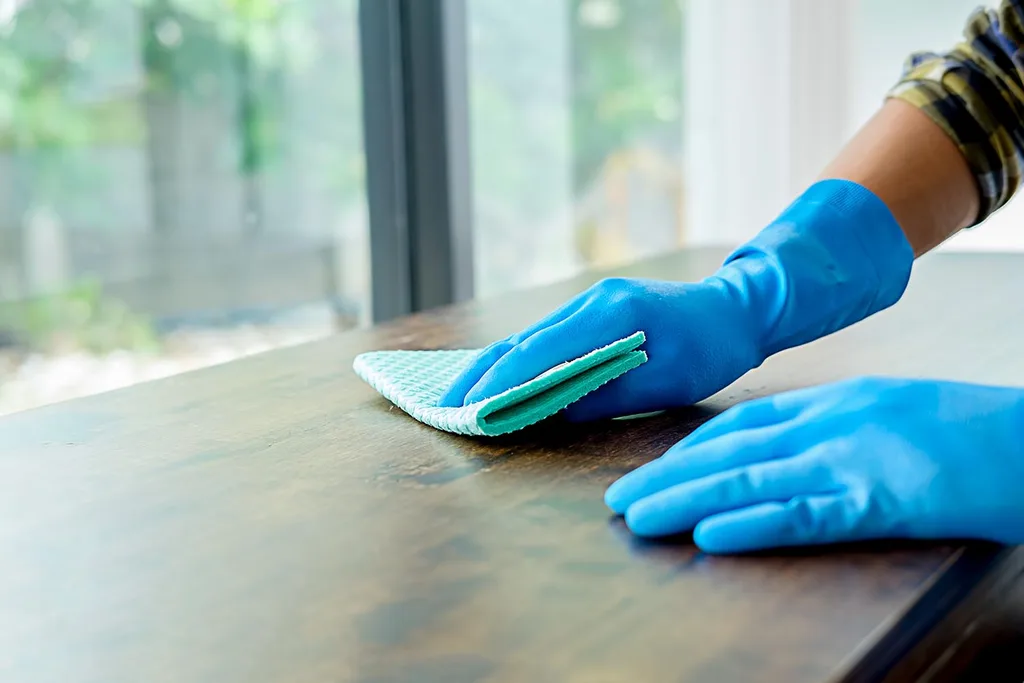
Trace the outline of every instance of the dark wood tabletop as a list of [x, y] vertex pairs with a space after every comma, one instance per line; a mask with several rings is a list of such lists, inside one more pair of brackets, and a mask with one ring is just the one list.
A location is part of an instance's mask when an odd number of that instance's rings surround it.
[[[692, 683], [917, 680], [945, 656], [1021, 568], [1020, 552], [979, 543], [875, 544], [738, 557], [705, 557], [683, 539], [667, 543], [640, 543], [602, 506], [603, 489], [618, 476], [661, 453], [714, 412], [743, 399], [860, 374], [889, 374], [1024, 384], [1024, 256], [937, 256], [919, 262], [910, 291], [897, 307], [831, 338], [779, 355], [700, 407], [643, 419], [570, 427], [555, 420], [505, 439], [472, 439], [436, 432], [394, 409], [351, 373], [352, 359], [366, 349], [476, 347], [519, 329], [598, 278], [596, 274], [526, 293], [455, 307], [157, 382], [0, 419], [0, 680], [21, 683], [260, 683], [679, 682]], [[623, 269], [618, 274], [693, 280], [714, 270], [722, 253], [689, 251]]]

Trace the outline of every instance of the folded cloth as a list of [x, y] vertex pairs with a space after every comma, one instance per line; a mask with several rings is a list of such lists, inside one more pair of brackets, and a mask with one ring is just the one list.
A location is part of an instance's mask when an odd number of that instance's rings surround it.
[[644, 332], [637, 332], [627, 337], [548, 370], [535, 378], [490, 398], [460, 407], [438, 407], [439, 399], [462, 370], [477, 357], [481, 350], [379, 351], [361, 354], [354, 361], [353, 368], [358, 375], [391, 402], [419, 421], [441, 430], [464, 435], [493, 436], [513, 432], [550, 417], [599, 387], [647, 361], [646, 353], [638, 349], [645, 341]]

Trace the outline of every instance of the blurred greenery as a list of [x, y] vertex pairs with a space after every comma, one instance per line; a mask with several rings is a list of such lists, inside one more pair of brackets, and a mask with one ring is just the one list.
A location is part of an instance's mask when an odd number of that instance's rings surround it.
[[93, 101], [75, 87], [96, 72], [115, 73], [134, 61], [129, 42], [110, 39], [111, 18], [128, 3], [134, 4], [141, 19], [141, 49], [145, 70], [144, 93], [203, 101], [233, 95], [239, 96], [240, 172], [256, 173], [280, 146], [275, 117], [280, 114], [280, 98], [252, 96], [280, 82], [286, 75], [303, 72], [317, 56], [308, 14], [314, 3], [267, 0], [36, 0], [25, 4], [6, 28], [0, 44], [0, 149], [27, 150], [63, 149], [107, 143], [139, 143], [146, 133], [136, 92], [120, 98]]
[[79, 349], [99, 353], [106, 353], [119, 349], [129, 349], [139, 351], [157, 351], [160, 347], [160, 342], [149, 321], [121, 304], [104, 297], [100, 283], [94, 280], [85, 280], [66, 291], [17, 302], [0, 302], [0, 331], [22, 345], [39, 350]]
[[[609, 163], [630, 170], [642, 149], [663, 160], [663, 167], [682, 167], [683, 39], [685, 0], [469, 0], [472, 151], [476, 225], [475, 242], [477, 288], [486, 295], [569, 276], [579, 267], [594, 263], [596, 254], [616, 249], [604, 225], [587, 213], [608, 199]], [[624, 174], [618, 173], [615, 190], [621, 189]]]
[[[187, 117], [199, 115], [201, 124], [229, 134], [216, 136], [216, 159], [224, 158], [246, 182], [243, 213], [249, 226], [263, 220], [259, 186], [269, 178], [287, 194], [297, 165], [314, 192], [331, 192], [341, 207], [362, 196], [363, 169], [358, 85], [350, 76], [333, 85], [324, 78], [337, 72], [319, 41], [328, 26], [335, 41], [325, 51], [334, 57], [355, 52], [355, 0], [29, 0], [20, 4], [11, 21], [0, 27], [0, 156], [14, 162], [13, 188], [25, 213], [43, 208], [60, 219], [74, 218], [101, 229], [125, 178], [118, 175], [125, 165], [96, 165], [101, 150], [148, 150], [149, 172], [173, 176], [191, 172], [173, 157], [194, 132]], [[74, 289], [0, 310], [0, 334], [40, 344], [64, 327], [89, 348], [105, 346], [100, 337], [147, 346], [152, 335], [140, 332], [146, 324], [104, 297], [88, 282]], [[148, 178], [152, 201], [166, 207], [179, 203], [174, 177], [163, 179]], [[0, 229], [17, 233], [25, 227], [9, 212]], [[80, 320], [74, 315], [88, 292], [91, 316]], [[177, 214], [158, 211], [154, 203], [154, 221]], [[297, 93], [303, 101], [299, 107], [291, 106]], [[154, 137], [170, 143], [152, 147]], [[6, 255], [0, 253], [0, 276]]]
[[[473, 170], [478, 192], [500, 200], [515, 210], [541, 214], [550, 210], [552, 198], [536, 186], [534, 159], [548, 149], [563, 142], [566, 115], [571, 126], [574, 188], [579, 193], [592, 183], [610, 154], [634, 144], [647, 143], [658, 148], [669, 159], [681, 154], [682, 64], [683, 0], [469, 0], [474, 43], [471, 53], [471, 107], [474, 130], [474, 158], [484, 161]], [[549, 60], [552, 51], [536, 45], [539, 18], [550, 18], [553, 6], [565, 13], [571, 72], [563, 75]], [[596, 8], [608, 17], [603, 22], [589, 19]], [[568, 85], [571, 109], [567, 113], [562, 98]], [[515, 131], [508, 135], [495, 135], [500, 130]]]
[[[581, 192], [594, 181], [607, 158], [618, 150], [642, 143], [656, 149], [668, 159], [681, 155], [681, 115], [683, 92], [682, 21], [683, 3], [679, 0], [573, 0], [574, 16], [572, 50], [574, 184], [576, 192]], [[602, 8], [606, 21], [586, 18], [596, 13], [595, 7]]]

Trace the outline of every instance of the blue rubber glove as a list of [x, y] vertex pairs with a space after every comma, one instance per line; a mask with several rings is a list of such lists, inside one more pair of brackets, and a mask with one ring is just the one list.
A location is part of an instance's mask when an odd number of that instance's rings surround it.
[[694, 530], [695, 543], [707, 553], [732, 553], [779, 547], [887, 538], [974, 538], [1010, 544], [1024, 543], [1024, 390], [944, 382], [868, 378], [792, 392], [741, 404], [710, 420], [658, 459], [621, 478], [608, 489], [605, 502], [616, 512], [624, 513], [628, 527], [639, 536], [660, 536]]
[[833, 180], [817, 183], [752, 240], [733, 253], [713, 276], [695, 283], [626, 279], [603, 280], [533, 326], [488, 347], [474, 363], [457, 378], [441, 400], [440, 406], [466, 405], [503, 392], [555, 366], [642, 329], [646, 334], [648, 362], [573, 404], [566, 413], [571, 420], [589, 420], [691, 405], [717, 392], [776, 352], [830, 334], [896, 302], [905, 290], [914, 256], [912, 249], [885, 204], [865, 188], [848, 181]]

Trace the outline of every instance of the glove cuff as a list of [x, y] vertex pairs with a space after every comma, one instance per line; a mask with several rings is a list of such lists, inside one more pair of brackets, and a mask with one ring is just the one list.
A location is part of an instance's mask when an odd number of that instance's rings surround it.
[[898, 302], [907, 287], [915, 257], [912, 247], [888, 206], [875, 194], [859, 184], [845, 180], [824, 180], [813, 185], [780, 217], [780, 221], [792, 214], [798, 215], [801, 210], [810, 212], [831, 211], [835, 220], [830, 231], [825, 224], [827, 238], [833, 231], [838, 233], [829, 246], [834, 249], [852, 249], [859, 245], [864, 267], [873, 271], [876, 288], [876, 299], [872, 307], [872, 313], [882, 310]]
[[906, 289], [914, 259], [914, 252], [888, 207], [873, 193], [852, 181], [828, 180], [816, 183], [786, 209], [778, 219], [729, 256], [716, 276], [732, 285], [760, 331], [760, 346], [763, 357], [838, 331], [896, 303]]

